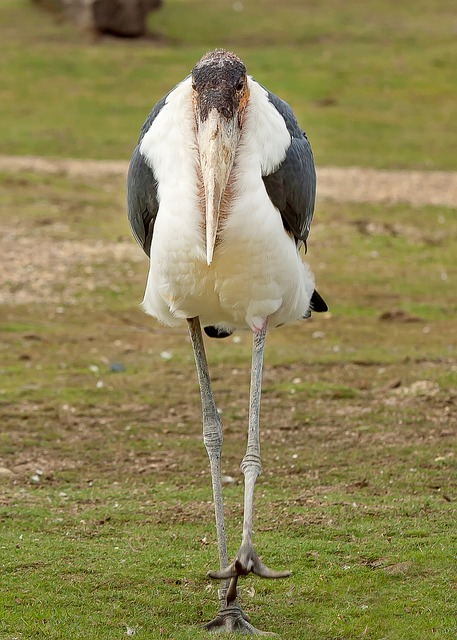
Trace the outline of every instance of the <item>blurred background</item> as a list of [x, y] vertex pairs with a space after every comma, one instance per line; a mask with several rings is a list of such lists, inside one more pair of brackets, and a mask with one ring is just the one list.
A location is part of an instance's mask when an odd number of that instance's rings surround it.
[[[96, 31], [87, 14], [92, 3], [79, 0], [44, 1], [1, 0], [2, 69], [1, 74], [1, 153], [110, 159], [128, 158], [140, 123], [156, 101], [188, 73], [203, 52], [217, 46], [236, 51], [245, 62], [250, 73], [291, 104], [304, 128], [310, 133], [318, 165], [354, 165], [390, 168], [456, 169], [455, 145], [449, 143], [455, 132], [455, 88], [456, 78], [455, 7], [451, 0], [400, 2], [394, 0], [335, 2], [252, 0], [246, 3], [217, 0], [164, 0], [162, 7], [147, 14], [147, 31], [142, 38], [116, 38]], [[127, 23], [119, 1], [99, 2], [93, 4], [112, 8], [121, 25]], [[85, 24], [74, 24], [71, 12], [55, 11], [58, 5], [80, 8]], [[142, 29], [138, 7], [148, 3], [131, 0], [134, 15], [133, 28]], [[106, 17], [101, 26], [108, 31], [114, 27]]]

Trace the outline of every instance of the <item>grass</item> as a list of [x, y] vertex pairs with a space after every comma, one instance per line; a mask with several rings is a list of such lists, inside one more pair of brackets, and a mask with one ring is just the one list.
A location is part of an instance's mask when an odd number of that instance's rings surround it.
[[234, 49], [242, 56], [253, 76], [290, 102], [312, 142], [318, 164], [323, 165], [456, 169], [457, 162], [450, 136], [455, 123], [456, 44], [452, 18], [454, 9], [451, 0], [408, 2], [378, 1], [367, 4], [354, 0], [349, 3], [332, 2], [302, 4], [292, 0], [279, 3], [267, 0], [244, 3], [242, 12], [233, 9], [242, 5], [210, 0], [188, 1], [168, 0], [161, 11], [151, 15], [150, 27], [154, 38], [141, 42], [103, 40], [95, 41], [56, 20], [52, 15], [33, 8], [27, 0], [3, 0], [0, 10], [3, 62], [0, 72], [0, 126], [3, 132], [0, 153], [93, 158], [128, 158], [142, 122], [153, 104], [189, 71], [205, 50], [219, 45]]
[[[67, 493], [45, 488], [48, 508], [35, 507], [43, 490], [26, 491], [20, 502], [21, 536], [3, 540], [14, 552], [3, 574], [17, 586], [5, 594], [7, 616], [3, 621], [6, 638], [22, 632], [25, 637], [125, 637], [128, 628], [136, 630], [137, 637], [206, 637], [189, 621], [202, 622], [214, 613], [215, 588], [202, 577], [206, 568], [214, 562], [214, 538], [195, 516], [192, 523], [172, 527], [156, 524], [157, 492], [139, 491], [129, 485]], [[437, 500], [429, 500], [426, 506], [417, 501], [395, 510], [375, 506], [358, 490], [357, 503], [341, 501], [341, 496], [325, 495], [326, 522], [317, 523], [323, 508], [307, 507], [304, 523], [304, 508], [297, 507], [289, 514], [286, 540], [278, 533], [259, 531], [258, 540], [275, 563], [292, 563], [297, 571], [288, 583], [248, 582], [251, 588], [255, 583], [255, 597], [244, 587], [243, 591], [252, 613], [289, 638], [353, 638], [365, 633], [366, 637], [413, 638], [415, 633], [424, 637], [451, 638], [455, 623], [452, 598], [446, 573], [452, 558], [452, 518]], [[439, 523], [432, 528], [419, 524], [425, 512], [438, 517]], [[196, 499], [184, 490], [180, 499], [189, 512]], [[81, 600], [90, 597], [90, 606], [81, 606]], [[391, 524], [398, 519], [402, 524]]]
[[[17, 248], [4, 290], [5, 302], [0, 308], [2, 380], [0, 386], [0, 468], [0, 555], [0, 639], [79, 638], [205, 638], [198, 625], [216, 614], [216, 586], [205, 577], [217, 558], [207, 461], [201, 439], [200, 410], [194, 365], [186, 332], [158, 327], [138, 309], [148, 267], [129, 237], [124, 211], [123, 181], [117, 178], [19, 175], [4, 176], [0, 220]], [[288, 639], [452, 640], [456, 632], [455, 582], [450, 568], [455, 564], [455, 412], [456, 366], [453, 336], [456, 222], [455, 211], [443, 208], [320, 203], [308, 255], [332, 314], [270, 332], [267, 345], [262, 417], [264, 472], [258, 483], [254, 536], [259, 551], [270, 565], [294, 570], [288, 581], [269, 582], [247, 577], [241, 584], [241, 601], [256, 625]], [[236, 552], [242, 525], [242, 479], [238, 464], [244, 452], [250, 356], [250, 336], [241, 332], [238, 341], [208, 341], [209, 359], [225, 431], [223, 472], [236, 480], [224, 488], [230, 555]], [[58, 247], [65, 247], [63, 272], [58, 271]], [[24, 243], [31, 236], [35, 250], [27, 254]], [[11, 219], [12, 208], [23, 213]]]

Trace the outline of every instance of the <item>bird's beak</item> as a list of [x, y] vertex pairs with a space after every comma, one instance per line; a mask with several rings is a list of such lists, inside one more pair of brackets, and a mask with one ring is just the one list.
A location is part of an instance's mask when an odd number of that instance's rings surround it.
[[216, 108], [212, 108], [203, 122], [199, 122], [197, 135], [200, 157], [200, 162], [205, 195], [206, 248], [206, 257], [208, 266], [212, 263], [215, 244], [218, 231], [221, 204], [231, 173], [240, 136], [240, 129], [237, 117], [227, 119]]

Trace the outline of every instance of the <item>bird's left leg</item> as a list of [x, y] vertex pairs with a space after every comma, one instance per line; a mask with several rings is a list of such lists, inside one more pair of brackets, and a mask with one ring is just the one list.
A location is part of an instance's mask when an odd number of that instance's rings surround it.
[[241, 464], [241, 469], [245, 477], [244, 510], [243, 530], [242, 543], [233, 563], [220, 571], [210, 572], [209, 576], [218, 579], [231, 578], [226, 600], [229, 603], [236, 598], [236, 592], [237, 580], [240, 575], [246, 575], [251, 572], [265, 578], [281, 578], [290, 576], [290, 571], [274, 571], [261, 562], [256, 553], [252, 541], [252, 534], [254, 491], [256, 481], [261, 472], [260, 441], [260, 405], [264, 348], [267, 325], [266, 320], [261, 330], [254, 332], [251, 376], [250, 403], [248, 437], [246, 453]]

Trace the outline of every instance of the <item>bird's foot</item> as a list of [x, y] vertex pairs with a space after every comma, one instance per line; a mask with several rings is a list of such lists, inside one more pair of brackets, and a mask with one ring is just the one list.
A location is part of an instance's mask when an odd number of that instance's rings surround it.
[[251, 624], [249, 618], [243, 611], [236, 601], [223, 606], [215, 618], [203, 626], [208, 632], [223, 633], [234, 633], [271, 636], [272, 637], [277, 637], [275, 633], [261, 631]]
[[210, 571], [207, 575], [214, 579], [231, 579], [227, 594], [227, 606], [236, 600], [237, 582], [239, 576], [245, 576], [251, 572], [263, 578], [275, 579], [287, 577], [291, 575], [291, 571], [275, 571], [266, 566], [258, 557], [251, 542], [250, 541], [242, 544], [234, 562], [224, 569], [217, 571]]

